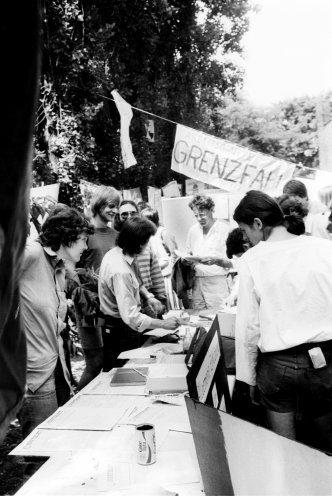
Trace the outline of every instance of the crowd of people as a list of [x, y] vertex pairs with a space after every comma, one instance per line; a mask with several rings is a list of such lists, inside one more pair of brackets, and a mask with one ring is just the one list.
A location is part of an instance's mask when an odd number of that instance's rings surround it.
[[307, 419], [310, 431], [315, 433], [312, 444], [332, 453], [331, 418], [332, 406], [332, 252], [330, 243], [332, 228], [332, 187], [320, 191], [320, 202], [310, 202], [304, 184], [296, 179], [286, 183], [281, 197], [273, 198], [259, 191], [248, 191], [233, 213], [238, 228], [231, 230], [229, 223], [215, 217], [213, 198], [200, 194], [195, 195], [188, 205], [197, 221], [187, 232], [187, 257], [179, 258], [176, 239], [160, 222], [158, 212], [145, 203], [140, 208], [135, 202], [121, 199], [118, 191], [112, 187], [99, 188], [91, 200], [89, 219], [76, 210], [65, 205], [53, 205], [38, 229], [38, 239], [28, 240], [21, 279], [21, 310], [28, 343], [27, 390], [24, 403], [18, 415], [24, 436], [68, 400], [72, 392], [69, 354], [64, 333], [69, 320], [76, 326], [85, 358], [85, 369], [77, 387], [82, 390], [98, 373], [124, 365], [118, 356], [121, 352], [143, 345], [145, 331], [157, 327], [175, 331], [179, 324], [177, 317], [162, 318], [168, 310], [191, 307], [196, 310], [207, 309], [216, 312], [237, 303], [236, 336], [236, 378], [249, 386], [252, 403], [264, 406], [268, 428], [291, 439], [297, 439], [297, 419]]

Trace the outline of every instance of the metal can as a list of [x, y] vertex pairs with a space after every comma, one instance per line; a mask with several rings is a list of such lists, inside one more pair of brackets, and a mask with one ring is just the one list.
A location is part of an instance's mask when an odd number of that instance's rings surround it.
[[144, 465], [148, 465], [152, 464], [156, 462], [156, 449], [155, 430], [154, 425], [150, 424], [140, 424], [136, 426], [137, 438], [137, 449], [138, 447], [137, 455], [137, 460], [139, 464]]

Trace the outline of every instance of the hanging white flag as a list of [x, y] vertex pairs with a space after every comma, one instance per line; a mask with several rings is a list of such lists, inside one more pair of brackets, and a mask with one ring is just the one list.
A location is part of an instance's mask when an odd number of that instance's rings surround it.
[[113, 97], [120, 115], [120, 132], [121, 136], [120, 139], [122, 156], [125, 168], [128, 168], [132, 166], [138, 164], [134, 156], [132, 151], [132, 147], [130, 139], [129, 130], [130, 124], [133, 114], [131, 106], [120, 96], [117, 90], [113, 90], [111, 93]]
[[145, 123], [146, 133], [146, 137], [149, 142], [154, 142], [155, 140], [155, 131], [154, 120], [150, 119], [148, 119]]

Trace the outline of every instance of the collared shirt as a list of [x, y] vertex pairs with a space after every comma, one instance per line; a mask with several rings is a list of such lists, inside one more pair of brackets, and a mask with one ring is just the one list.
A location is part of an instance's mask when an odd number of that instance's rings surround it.
[[327, 240], [301, 235], [288, 240], [269, 242], [261, 242], [246, 252], [240, 259], [240, 277], [236, 327], [236, 357], [237, 379], [252, 385], [256, 384], [256, 366], [258, 351], [266, 352], [281, 351], [304, 343], [328, 341], [332, 339], [332, 256], [331, 243]]
[[[186, 245], [186, 248], [188, 252], [195, 256], [206, 257], [210, 257], [227, 258], [226, 253], [226, 242], [229, 232], [229, 227], [226, 223], [216, 220], [206, 235], [203, 232], [202, 226], [198, 223], [191, 227], [188, 233]], [[217, 265], [196, 264], [195, 267], [196, 276], [210, 276], [225, 275], [229, 271]]]
[[100, 269], [98, 287], [101, 311], [106, 315], [112, 316], [116, 318], [120, 318], [130, 327], [135, 331], [142, 332], [150, 327], [151, 322], [151, 318], [141, 313], [140, 288], [139, 277], [135, 263], [135, 257], [125, 255], [120, 247], [115, 247], [104, 256]]
[[69, 375], [65, 363], [62, 338], [60, 334], [65, 326], [64, 322], [67, 310], [67, 300], [64, 292], [65, 286], [65, 268], [63, 263], [50, 248], [44, 247], [37, 241], [26, 244], [25, 254], [20, 281], [21, 312], [26, 333], [28, 362], [27, 367], [27, 384], [30, 390], [34, 392], [49, 378], [55, 369], [58, 358], [60, 358], [66, 380], [70, 383]]

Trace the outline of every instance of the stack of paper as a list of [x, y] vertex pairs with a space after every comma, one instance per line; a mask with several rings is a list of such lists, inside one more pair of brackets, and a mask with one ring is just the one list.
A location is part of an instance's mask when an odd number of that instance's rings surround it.
[[188, 390], [186, 377], [188, 370], [184, 363], [178, 364], [169, 364], [154, 364], [149, 367], [149, 375], [146, 387], [149, 392], [156, 393], [173, 393], [184, 392]]

